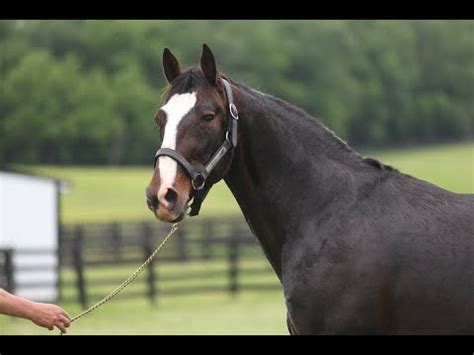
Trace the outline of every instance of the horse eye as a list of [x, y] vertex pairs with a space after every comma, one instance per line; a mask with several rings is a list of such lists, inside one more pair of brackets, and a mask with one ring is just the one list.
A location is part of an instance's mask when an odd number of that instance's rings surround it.
[[208, 122], [212, 121], [212, 119], [213, 119], [215, 115], [213, 114], [206, 114], [208, 115], [204, 115], [202, 118], [203, 121]]

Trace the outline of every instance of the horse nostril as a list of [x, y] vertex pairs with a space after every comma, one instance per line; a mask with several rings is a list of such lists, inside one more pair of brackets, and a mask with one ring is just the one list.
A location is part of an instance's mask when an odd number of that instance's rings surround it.
[[171, 210], [175, 205], [177, 201], [178, 197], [178, 195], [176, 191], [170, 188], [169, 187], [164, 197], [165, 199], [168, 203], [168, 209]]
[[155, 205], [148, 197], [147, 200], [147, 205], [150, 210], [153, 211], [155, 210]]
[[157, 194], [149, 193], [147, 190], [146, 196], [146, 200], [148, 208], [152, 211], [154, 211], [157, 209], [158, 205], [158, 199], [156, 195]]

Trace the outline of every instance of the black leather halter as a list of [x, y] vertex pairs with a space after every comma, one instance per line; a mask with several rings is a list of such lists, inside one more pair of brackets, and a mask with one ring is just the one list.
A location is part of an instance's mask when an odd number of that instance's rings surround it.
[[209, 160], [206, 165], [198, 164], [190, 164], [180, 153], [175, 150], [167, 148], [162, 148], [157, 151], [154, 162], [155, 169], [157, 161], [160, 156], [167, 156], [175, 160], [184, 170], [190, 178], [195, 194], [189, 215], [192, 216], [198, 215], [201, 205], [211, 186], [206, 185], [206, 180], [212, 171], [225, 155], [227, 152], [236, 147], [237, 143], [237, 135], [238, 113], [237, 109], [233, 101], [233, 95], [230, 83], [226, 80], [222, 78], [228, 102], [228, 120], [227, 129], [225, 135], [225, 140]]

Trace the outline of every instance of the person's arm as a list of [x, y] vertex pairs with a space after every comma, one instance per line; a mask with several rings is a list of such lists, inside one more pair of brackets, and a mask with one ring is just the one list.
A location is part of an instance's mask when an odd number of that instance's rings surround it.
[[34, 302], [18, 296], [13, 295], [2, 289], [0, 289], [0, 314], [4, 314], [21, 318], [29, 319], [30, 320], [37, 325], [48, 328], [49, 330], [53, 330], [55, 325], [59, 329], [64, 333], [66, 333], [66, 328], [70, 326], [70, 317], [63, 309], [56, 305]]

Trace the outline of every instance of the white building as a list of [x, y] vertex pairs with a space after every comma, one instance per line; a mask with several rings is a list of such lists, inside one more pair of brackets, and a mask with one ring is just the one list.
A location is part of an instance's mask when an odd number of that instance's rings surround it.
[[12, 249], [13, 279], [13, 292], [17, 295], [36, 301], [53, 302], [58, 299], [59, 295], [59, 192], [60, 184], [57, 180], [11, 172], [0, 171], [0, 249]]

